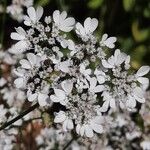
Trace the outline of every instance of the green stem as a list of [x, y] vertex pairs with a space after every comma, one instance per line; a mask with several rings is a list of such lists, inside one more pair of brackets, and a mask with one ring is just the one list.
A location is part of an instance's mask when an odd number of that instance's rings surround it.
[[5, 123], [0, 127], [0, 131], [11, 125], [15, 122], [17, 121], [32, 111], [38, 107], [40, 105], [37, 103], [35, 104], [28, 109], [23, 112], [19, 115], [13, 119]]
[[66, 150], [71, 144], [74, 140], [74, 138], [72, 138], [65, 146], [63, 149], [64, 150]]
[[6, 18], [6, 12], [7, 0], [4, 0], [4, 9], [2, 21], [1, 32], [0, 43], [2, 46], [3, 48], [4, 36], [4, 31]]

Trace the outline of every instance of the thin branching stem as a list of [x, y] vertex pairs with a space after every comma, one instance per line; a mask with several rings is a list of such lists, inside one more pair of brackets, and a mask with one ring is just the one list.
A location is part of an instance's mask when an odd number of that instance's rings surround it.
[[4, 0], [4, 8], [2, 21], [1, 32], [0, 43], [2, 46], [3, 48], [4, 36], [4, 31], [6, 30], [4, 30], [6, 18], [6, 10], [7, 4], [7, 0]]
[[0, 127], [0, 131], [11, 125], [15, 122], [17, 121], [29, 113], [34, 110], [38, 107], [39, 107], [39, 104], [37, 103], [35, 104], [27, 109], [28, 110], [23, 111], [21, 114], [9, 121], [5, 123]]

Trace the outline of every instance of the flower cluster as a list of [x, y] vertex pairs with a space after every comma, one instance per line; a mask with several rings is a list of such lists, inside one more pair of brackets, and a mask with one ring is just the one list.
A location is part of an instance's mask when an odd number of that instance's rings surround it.
[[[144, 77], [150, 70], [150, 66], [143, 66], [135, 73], [130, 70], [130, 57], [118, 49], [115, 50], [114, 55], [111, 55], [108, 59], [107, 52], [110, 48], [110, 54], [115, 47], [116, 37], [109, 37], [105, 33], [100, 40], [93, 34], [98, 25], [98, 19], [88, 17], [85, 21], [83, 26], [80, 22], [75, 23], [75, 19], [71, 17], [67, 17], [67, 13], [65, 11], [61, 12], [57, 10], [53, 12], [53, 16], [47, 16], [43, 18], [43, 7], [37, 7], [37, 10], [30, 6], [27, 10], [28, 15], [24, 17], [24, 24], [29, 28], [25, 30], [21, 27], [17, 27], [15, 32], [11, 33], [11, 38], [18, 41], [13, 47], [12, 54], [23, 54], [23, 58], [19, 62], [20, 65], [13, 70], [17, 78], [14, 82], [17, 88], [19, 88], [27, 92], [27, 97], [30, 102], [38, 102], [40, 106], [48, 106], [52, 107], [57, 104], [60, 108], [55, 113], [54, 123], [61, 123], [64, 131], [75, 129], [77, 134], [88, 137], [94, 137], [94, 132], [99, 133], [105, 133], [112, 123], [112, 118], [104, 112], [108, 112], [110, 109], [114, 111], [125, 110], [134, 111], [137, 103], [145, 103], [144, 93], [149, 84], [148, 78]], [[77, 41], [72, 40], [65, 34], [69, 32], [74, 32], [78, 38]], [[39, 20], [44, 19], [43, 23]]]

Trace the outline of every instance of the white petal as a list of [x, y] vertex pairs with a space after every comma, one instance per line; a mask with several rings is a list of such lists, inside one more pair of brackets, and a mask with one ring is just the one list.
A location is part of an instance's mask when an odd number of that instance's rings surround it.
[[97, 81], [98, 80], [94, 77], [88, 79], [90, 82], [90, 89], [92, 90], [96, 87]]
[[99, 83], [99, 84], [103, 84], [105, 81], [105, 77], [100, 75], [96, 77], [98, 78], [97, 79]]
[[64, 100], [66, 97], [65, 92], [62, 90], [58, 89], [54, 89], [54, 91], [57, 97], [61, 99], [62, 100]]
[[62, 127], [64, 132], [68, 131], [67, 130], [67, 126], [68, 120], [66, 120], [63, 122], [63, 126]]
[[16, 40], [24, 40], [25, 38], [25, 36], [17, 33], [16, 32], [12, 32], [11, 35], [11, 39]]
[[126, 106], [130, 108], [135, 108], [136, 104], [136, 102], [135, 98], [130, 96], [128, 100], [126, 102]]
[[144, 97], [142, 98], [136, 97], [135, 95], [135, 99], [140, 103], [145, 103], [145, 98]]
[[101, 108], [100, 109], [101, 112], [106, 112], [108, 110], [109, 104], [109, 100], [106, 100], [103, 104]]
[[36, 100], [37, 100], [37, 93], [33, 93], [35, 94], [30, 94], [28, 97], [28, 101], [32, 102]]
[[73, 27], [73, 26], [75, 23], [75, 19], [72, 17], [68, 17], [67, 20], [66, 18], [64, 23], [69, 27]]
[[91, 23], [91, 18], [89, 16], [84, 22], [84, 29], [85, 27], [86, 34], [90, 33]]
[[114, 109], [116, 109], [116, 104], [115, 99], [110, 99], [110, 107]]
[[24, 23], [26, 26], [31, 26], [31, 21], [29, 20], [25, 20]]
[[140, 87], [136, 87], [133, 91], [133, 94], [138, 97], [141, 98], [145, 97], [144, 96], [144, 92]]
[[85, 132], [85, 125], [83, 125], [82, 127], [81, 125], [80, 131], [80, 135], [83, 136]]
[[36, 65], [37, 61], [36, 62], [37, 58], [36, 60], [36, 55], [35, 55], [32, 53], [28, 53], [27, 55], [27, 59], [28, 59], [32, 66], [33, 67]]
[[88, 137], [93, 137], [94, 134], [92, 129], [89, 125], [85, 125], [85, 135]]
[[56, 123], [60, 123], [65, 121], [66, 119], [66, 117], [65, 112], [61, 111], [58, 113], [57, 114], [55, 117], [54, 122]]
[[73, 86], [73, 85], [72, 81], [68, 80], [66, 80], [62, 82], [61, 85], [64, 91], [68, 94], [70, 94], [72, 90]]
[[60, 102], [60, 99], [54, 95], [51, 95], [50, 98], [52, 101], [58, 103], [56, 102]]
[[34, 8], [33, 7], [29, 7], [27, 10], [27, 12], [30, 18], [33, 22], [34, 24], [36, 21], [36, 13]]
[[75, 50], [75, 45], [73, 41], [72, 40], [68, 40], [68, 49], [71, 50]]
[[138, 87], [134, 89], [133, 94], [134, 97], [138, 102], [143, 103], [145, 102], [144, 93], [144, 91], [139, 87]]
[[80, 134], [80, 130], [81, 128], [80, 124], [77, 124], [76, 129], [77, 134]]
[[54, 21], [58, 26], [59, 20], [60, 13], [59, 10], [55, 10], [53, 13], [53, 19]]
[[15, 28], [16, 30], [19, 34], [24, 36], [25, 38], [26, 33], [24, 29], [21, 27], [17, 27], [19, 28]]
[[14, 83], [17, 88], [19, 88], [23, 87], [24, 83], [24, 82], [23, 78], [17, 78], [14, 82]]
[[36, 16], [38, 18], [36, 18], [38, 22], [40, 20], [43, 14], [43, 8], [40, 6], [38, 6], [36, 12]]
[[116, 58], [115, 56], [116, 62], [115, 60], [115, 65], [117, 65], [117, 66], [121, 64], [126, 60], [127, 56], [125, 53], [120, 53]]
[[103, 131], [103, 127], [100, 125], [93, 123], [91, 123], [91, 126], [93, 130], [97, 133], [102, 133]]
[[96, 116], [95, 118], [91, 120], [92, 123], [100, 125], [104, 123], [105, 122], [104, 117], [103, 118], [100, 114], [100, 116]]
[[70, 32], [73, 28], [74, 27], [70, 27], [66, 26], [66, 23], [65, 25], [61, 24], [59, 27], [60, 30], [66, 32]]
[[96, 27], [97, 29], [98, 24], [98, 20], [96, 18], [92, 18], [91, 21], [91, 26], [90, 30], [91, 32], [95, 31]]
[[104, 90], [104, 86], [103, 85], [99, 85], [94, 88], [94, 92], [97, 93], [102, 92]]
[[102, 43], [107, 39], [108, 35], [109, 34], [104, 33], [106, 34], [103, 34], [101, 41]]
[[105, 60], [102, 60], [102, 65], [106, 68], [112, 68], [114, 67]]
[[64, 19], [67, 17], [67, 13], [68, 12], [64, 11], [60, 14], [60, 21], [66, 20]]
[[28, 45], [26, 41], [21, 41], [17, 42], [14, 46], [14, 48], [17, 52], [19, 49], [21, 54], [23, 52], [27, 49]]
[[47, 99], [49, 98], [47, 94], [39, 93], [38, 96], [38, 101], [40, 106], [46, 106], [47, 104]]
[[72, 121], [73, 120], [69, 119], [67, 121], [67, 128], [71, 130], [71, 128], [72, 130], [74, 126]]
[[116, 37], [109, 37], [108, 39], [104, 41], [104, 44], [109, 48], [114, 48], [116, 46], [114, 44], [116, 41], [117, 40]]
[[137, 81], [141, 83], [143, 87], [144, 91], [145, 90], [148, 88], [149, 84], [149, 79], [144, 77], [138, 77]]
[[150, 67], [148, 66], [143, 66], [137, 71], [136, 75], [141, 77], [142, 76], [146, 75], [150, 70]]
[[77, 23], [76, 26], [76, 32], [78, 35], [85, 36], [86, 32], [85, 34], [85, 30], [83, 26], [79, 23]]
[[30, 69], [31, 67], [30, 63], [25, 59], [21, 59], [23, 60], [20, 60], [21, 67], [25, 69]]

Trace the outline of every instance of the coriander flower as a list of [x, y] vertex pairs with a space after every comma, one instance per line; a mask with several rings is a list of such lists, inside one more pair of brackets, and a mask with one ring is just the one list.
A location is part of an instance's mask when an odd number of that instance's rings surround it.
[[104, 132], [102, 124], [104, 123], [104, 118], [101, 116], [97, 116], [95, 117], [89, 121], [89, 123], [81, 125], [79, 123], [76, 127], [76, 130], [77, 134], [81, 135], [81, 136], [85, 135], [87, 137], [93, 137], [94, 133], [93, 131], [95, 131], [97, 133], [102, 133]]
[[98, 93], [103, 91], [104, 90], [104, 86], [102, 85], [97, 85], [97, 80], [94, 76], [93, 78], [89, 78], [88, 80], [90, 84], [89, 88], [89, 92], [94, 93]]
[[86, 36], [90, 36], [96, 29], [98, 25], [98, 20], [96, 18], [92, 18], [88, 17], [84, 22], [84, 26], [83, 26], [79, 23], [76, 24], [76, 33], [81, 36], [81, 37], [86, 38]]
[[101, 46], [105, 46], [112, 49], [113, 48], [115, 47], [115, 44], [114, 44], [116, 41], [117, 40], [116, 37], [109, 37], [109, 39], [107, 34], [104, 34], [102, 37], [102, 38], [100, 42], [100, 43]]
[[66, 116], [64, 111], [59, 111], [56, 115], [54, 121], [56, 123], [63, 123], [63, 130], [65, 131], [70, 130], [74, 128], [73, 121]]
[[144, 90], [145, 89], [146, 90], [148, 88], [149, 84], [149, 79], [145, 77], [142, 76], [146, 75], [150, 70], [150, 67], [148, 66], [142, 66], [137, 72], [135, 75], [136, 78], [139, 83], [141, 83], [141, 84]]
[[26, 36], [27, 34], [25, 30], [21, 27], [17, 27], [19, 28], [15, 28], [17, 32], [12, 32], [11, 35], [11, 39], [19, 41], [19, 42], [16, 43], [13, 48], [14, 48], [16, 53], [20, 51], [20, 53], [25, 51], [28, 47], [28, 41]]
[[20, 60], [21, 67], [24, 69], [34, 69], [35, 67], [39, 67], [40, 65], [41, 60], [40, 57], [32, 53], [28, 53], [27, 56], [27, 60], [25, 59]]
[[59, 30], [60, 28], [60, 30], [65, 32], [69, 32], [73, 29], [75, 22], [74, 18], [70, 17], [67, 18], [67, 12], [65, 11], [64, 10], [61, 14], [59, 10], [55, 10], [53, 13], [53, 18], [56, 28], [57, 26]]
[[102, 61], [102, 65], [106, 68], [114, 68], [119, 66], [126, 60], [127, 56], [125, 53], [119, 51], [121, 50], [117, 49], [118, 50], [115, 50], [114, 56], [113, 54], [108, 60], [103, 59]]
[[73, 83], [71, 81], [67, 80], [63, 81], [61, 84], [62, 90], [60, 89], [55, 89], [54, 87], [54, 91], [55, 95], [51, 95], [50, 98], [53, 102], [60, 102], [60, 104], [65, 105], [67, 104], [68, 100], [68, 95], [71, 94], [73, 86]]
[[42, 106], [42, 107], [50, 104], [49, 102], [48, 89], [50, 87], [45, 87], [45, 89], [44, 89], [39, 92], [32, 93], [29, 89], [27, 92], [27, 95], [28, 101], [33, 102], [38, 101], [39, 105]]
[[31, 26], [36, 24], [41, 18], [43, 14], [43, 9], [40, 5], [39, 7], [37, 7], [36, 11], [35, 8], [31, 7], [30, 6], [27, 10], [28, 16], [25, 16], [24, 19], [24, 24], [28, 26]]

